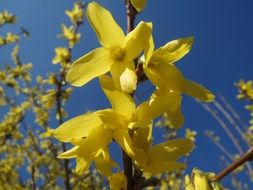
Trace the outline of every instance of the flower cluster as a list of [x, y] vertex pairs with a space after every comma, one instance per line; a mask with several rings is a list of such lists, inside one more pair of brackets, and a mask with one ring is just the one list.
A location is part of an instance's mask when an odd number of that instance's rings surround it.
[[204, 172], [200, 170], [195, 168], [192, 172], [192, 181], [188, 175], [185, 178], [185, 184], [186, 190], [221, 190], [224, 188], [217, 182], [211, 181], [211, 178], [215, 176], [215, 174], [213, 173], [204, 173]]
[[[112, 174], [112, 168], [117, 168], [118, 164], [110, 158], [109, 147], [111, 142], [115, 141], [134, 162], [137, 167], [144, 172], [154, 174], [180, 169], [185, 167], [184, 163], [177, 162], [178, 158], [187, 154], [193, 149], [193, 142], [189, 139], [178, 139], [170, 140], [154, 145], [152, 143], [153, 120], [162, 114], [167, 113], [173, 127], [178, 128], [182, 126], [184, 119], [181, 109], [181, 104], [182, 94], [186, 94], [194, 98], [207, 102], [213, 101], [214, 96], [211, 92], [202, 86], [185, 78], [176, 66], [175, 62], [182, 58], [190, 51], [193, 41], [192, 37], [180, 39], [172, 41], [155, 50], [152, 34], [152, 23], [140, 22], [135, 29], [126, 35], [115, 21], [109, 11], [97, 3], [93, 2], [87, 6], [87, 16], [88, 20], [95, 32], [102, 47], [100, 47], [88, 53], [77, 60], [72, 64], [67, 74], [66, 78], [69, 83], [74, 86], [82, 86], [98, 76], [101, 87], [111, 104], [111, 108], [96, 111], [81, 115], [71, 119], [62, 124], [54, 132], [54, 136], [59, 140], [63, 142], [69, 142], [75, 147], [65, 152], [61, 153], [58, 157], [63, 159], [76, 158], [76, 172], [80, 174], [87, 170], [92, 163], [94, 163], [99, 172], [111, 180], [111, 186], [115, 186], [113, 180], [116, 174]], [[143, 69], [143, 73], [152, 83], [156, 88], [150, 98], [137, 106], [132, 95], [137, 88], [139, 76], [136, 71], [136, 59], [138, 59], [138, 63]], [[139, 1], [144, 3], [141, 5], [135, 4], [137, 1], [131, 0], [134, 6], [139, 12], [144, 6], [146, 1]], [[121, 182], [117, 183], [125, 184], [123, 177]]]

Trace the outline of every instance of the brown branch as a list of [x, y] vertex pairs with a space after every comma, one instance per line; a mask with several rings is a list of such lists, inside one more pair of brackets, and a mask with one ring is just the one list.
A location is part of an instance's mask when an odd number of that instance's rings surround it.
[[32, 181], [32, 189], [35, 190], [36, 190], [36, 186], [35, 173], [35, 169], [33, 164], [32, 167], [32, 175], [31, 173]]
[[253, 146], [242, 156], [241, 157], [241, 158], [237, 160], [222, 171], [211, 179], [211, 181], [219, 181], [221, 180], [236, 169], [244, 164], [249, 161], [252, 161], [253, 159]]
[[[127, 180], [127, 190], [133, 190], [134, 184], [133, 169], [133, 165], [132, 160], [122, 148], [123, 157], [124, 175], [126, 176]], [[133, 6], [132, 5], [130, 1], [131, 0], [125, 0], [126, 9], [127, 15], [127, 33], [131, 32], [134, 28], [134, 23], [137, 12]]]

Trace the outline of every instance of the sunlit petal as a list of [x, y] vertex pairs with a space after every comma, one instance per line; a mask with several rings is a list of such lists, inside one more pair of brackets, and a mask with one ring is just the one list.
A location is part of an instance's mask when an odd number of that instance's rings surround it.
[[90, 2], [87, 8], [87, 17], [91, 25], [96, 33], [98, 39], [101, 45], [107, 48], [111, 47], [116, 45], [117, 46], [124, 42], [125, 38], [124, 32], [122, 30], [115, 21], [109, 11], [105, 9], [97, 3], [96, 2], [92, 2], [91, 4]]
[[76, 146], [74, 147], [73, 148], [58, 155], [57, 158], [63, 159], [74, 158], [76, 157], [78, 148], [80, 147]]
[[133, 31], [130, 32], [126, 37], [126, 46], [125, 44], [126, 59], [127, 61], [131, 61], [137, 57], [145, 47], [145, 46], [151, 35], [152, 29], [152, 23], [150, 23], [140, 22]]
[[160, 161], [148, 166], [148, 167], [143, 168], [144, 172], [152, 173], [153, 174], [158, 174], [172, 171], [174, 170], [183, 169], [187, 166], [183, 163], [181, 163], [166, 161]]
[[67, 74], [66, 79], [71, 85], [76, 86], [81, 86], [98, 76], [104, 74], [110, 70], [110, 67], [112, 63], [112, 61], [110, 58], [109, 53], [106, 49], [102, 48], [98, 48], [83, 56], [77, 60], [71, 65], [70, 69]]
[[183, 92], [188, 95], [193, 97], [206, 102], [212, 102], [215, 97], [209, 90], [202, 86], [194, 82], [188, 80], [184, 80], [184, 85]]
[[129, 135], [127, 130], [117, 129], [116, 129], [114, 133], [114, 138], [115, 140], [128, 155], [139, 163], [143, 165], [146, 165], [148, 161], [147, 155], [146, 155], [144, 151], [133, 146], [131, 137]]
[[128, 118], [132, 117], [132, 113], [136, 112], [135, 111], [135, 104], [133, 99], [129, 94], [116, 90], [115, 86], [112, 79], [109, 76], [103, 75], [98, 79], [100, 79], [100, 83], [102, 88], [104, 92], [111, 104], [113, 109], [118, 113], [121, 115], [123, 115]]
[[177, 139], [173, 140], [170, 140], [163, 143], [158, 144], [149, 149], [149, 153], [150, 163], [155, 163], [161, 161], [175, 161], [182, 156], [186, 155], [188, 153], [192, 150], [193, 146], [194, 145], [192, 141], [188, 139]]
[[155, 50], [153, 56], [153, 58], [157, 60], [162, 61], [169, 64], [173, 63], [177, 61], [186, 55], [190, 50], [192, 46], [194, 38], [192, 37], [188, 37], [190, 38], [185, 38], [174, 40]]
[[100, 119], [100, 117], [93, 113], [86, 113], [88, 114], [81, 115], [71, 119], [65, 122], [57, 128], [54, 132], [54, 137], [63, 142], [70, 142], [72, 139], [77, 138], [87, 137], [92, 130], [98, 126], [102, 124], [102, 122]]
[[131, 2], [135, 9], [139, 12], [143, 10], [146, 4], [146, 0], [131, 0]]
[[115, 62], [116, 63], [113, 63], [110, 70], [111, 70], [112, 77], [115, 85], [116, 89], [122, 91], [129, 93], [133, 93], [131, 92], [136, 89], [137, 81], [137, 75], [136, 77], [134, 62], [119, 63]]

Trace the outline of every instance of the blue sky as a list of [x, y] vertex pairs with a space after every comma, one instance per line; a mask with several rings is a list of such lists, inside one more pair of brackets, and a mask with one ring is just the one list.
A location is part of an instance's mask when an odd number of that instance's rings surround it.
[[[152, 21], [154, 28], [153, 32], [156, 48], [173, 39], [191, 36], [195, 36], [195, 41], [191, 52], [181, 60], [177, 64], [183, 73], [185, 77], [202, 84], [215, 93], [219, 93], [226, 97], [229, 102], [237, 109], [247, 123], [248, 113], [243, 109], [243, 104], [238, 102], [235, 97], [237, 92], [234, 86], [235, 82], [242, 78], [246, 80], [253, 79], [253, 36], [253, 13], [252, 9], [253, 5], [253, 0], [228, 0], [224, 1], [218, 0], [196, 0], [192, 1], [186, 0], [149, 0], [146, 8], [137, 18], [137, 22], [142, 20], [147, 21]], [[0, 11], [6, 9], [14, 13], [18, 16], [18, 26], [22, 26], [28, 29], [32, 35], [30, 40], [25, 39], [21, 41], [21, 55], [23, 60], [34, 64], [33, 76], [38, 74], [45, 75], [56, 70], [56, 67], [51, 64], [51, 60], [54, 56], [54, 47], [66, 45], [64, 42], [56, 37], [60, 32], [60, 23], [71, 24], [63, 10], [71, 9], [74, 1], [66, 0], [0, 0]], [[192, 152], [190, 167], [196, 166], [207, 171], [219, 171], [219, 152], [215, 146], [202, 134], [205, 129], [217, 131], [222, 136], [224, 144], [229, 150], [235, 151], [225, 133], [214, 120], [202, 107], [189, 97], [184, 97], [183, 102], [183, 109], [186, 120], [183, 130], [187, 127], [199, 131], [197, 142], [198, 145], [193, 153]], [[95, 110], [107, 107], [109, 105], [107, 101], [99, 88], [97, 80], [94, 80], [84, 87], [75, 89], [70, 102], [66, 105], [69, 112], [69, 118], [83, 113], [86, 109]], [[95, 35], [88, 23], [86, 21], [79, 31], [83, 34], [81, 40], [73, 52], [74, 59], [99, 46]], [[101, 4], [111, 11], [118, 23], [125, 29], [126, 27], [126, 17], [123, 0], [98, 0]], [[8, 50], [0, 49], [1, 62], [7, 62], [11, 59], [8, 54]], [[0, 34], [4, 34], [8, 30], [18, 31], [16, 27], [2, 28]], [[141, 86], [144, 93], [149, 89], [151, 85], [147, 83]], [[156, 135], [155, 140], [160, 141], [161, 136]], [[148, 96], [142, 96], [142, 100]]]

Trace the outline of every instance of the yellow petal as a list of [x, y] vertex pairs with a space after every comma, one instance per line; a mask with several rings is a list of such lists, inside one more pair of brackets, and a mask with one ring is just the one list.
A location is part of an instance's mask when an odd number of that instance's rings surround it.
[[187, 80], [186, 81], [185, 79], [184, 84], [183, 92], [188, 95], [203, 101], [208, 102], [212, 102], [215, 97], [209, 90], [202, 86], [194, 82]]
[[81, 86], [98, 76], [104, 74], [110, 70], [110, 65], [111, 67], [112, 62], [110, 58], [109, 53], [106, 49], [102, 48], [98, 48], [83, 56], [77, 60], [71, 65], [70, 69], [67, 74], [66, 79], [71, 85], [76, 86]]
[[183, 163], [180, 163], [168, 161], [160, 161], [148, 166], [148, 167], [143, 168], [144, 173], [145, 172], [148, 172], [154, 174], [158, 174], [168, 172], [175, 170], [182, 169], [186, 167], [187, 166]]
[[147, 68], [144, 67], [144, 71], [146, 75], [151, 81], [155, 86], [162, 90], [173, 91], [181, 92], [183, 87], [184, 78], [182, 74], [175, 66], [171, 64], [167, 64], [163, 62], [159, 62], [155, 64], [153, 64], [149, 63]]
[[104, 109], [106, 110], [101, 110], [96, 112], [96, 115], [98, 115], [102, 121], [104, 125], [107, 129], [111, 129], [113, 130], [119, 127], [127, 129], [127, 124], [124, 116], [118, 114], [115, 110], [111, 109]]
[[179, 105], [180, 96], [178, 93], [174, 93], [170, 92], [172, 93], [166, 93], [156, 97], [139, 105], [137, 109], [138, 122], [144, 122], [144, 121], [148, 122], [153, 119], [159, 116], [165, 112], [170, 111], [171, 109], [172, 113], [175, 109], [177, 109]]
[[108, 177], [112, 174], [112, 167], [115, 167], [115, 164], [117, 167], [117, 165], [114, 161], [110, 159], [111, 160], [105, 160], [103, 156], [102, 155], [101, 153], [95, 160], [95, 164], [97, 169], [103, 176]]
[[131, 0], [131, 2], [135, 9], [139, 12], [143, 10], [146, 4], [146, 0]]
[[129, 135], [127, 130], [120, 129], [116, 129], [114, 133], [114, 138], [115, 140], [128, 155], [140, 164], [142, 165], [146, 165], [148, 161], [147, 155], [146, 155], [144, 151], [133, 146], [131, 137]]
[[131, 93], [136, 89], [137, 81], [137, 75], [136, 77], [134, 62], [122, 63], [114, 62], [116, 63], [113, 63], [110, 70], [111, 70], [112, 77], [115, 85], [116, 89], [127, 93]]
[[188, 37], [190, 38], [185, 38], [174, 40], [161, 47], [154, 51], [152, 59], [153, 58], [157, 60], [162, 61], [169, 64], [169, 63], [171, 64], [177, 61], [186, 55], [190, 50], [192, 46], [194, 38], [192, 37]]
[[184, 116], [181, 110], [181, 107], [179, 103], [178, 109], [175, 112], [169, 111], [167, 113], [172, 126], [171, 127], [171, 128], [177, 129], [181, 127], [183, 125], [184, 121]]
[[158, 144], [150, 148], [148, 155], [149, 155], [150, 163], [155, 163], [161, 161], [175, 161], [182, 156], [186, 155], [188, 153], [192, 150], [193, 146], [193, 142], [191, 140], [187, 139], [176, 139], [174, 140], [170, 140], [163, 143]]
[[195, 190], [195, 189], [190, 179], [189, 175], [186, 175], [185, 178], [185, 190]]
[[126, 117], [129, 119], [132, 117], [132, 113], [136, 112], [135, 111], [135, 104], [133, 99], [129, 94], [116, 90], [115, 86], [112, 80], [109, 76], [103, 75], [98, 79], [100, 79], [100, 83], [103, 90], [105, 94], [109, 100], [112, 106], [112, 107], [117, 113]]
[[81, 115], [71, 119], [65, 122], [57, 128], [54, 132], [54, 134], [55, 138], [63, 142], [70, 142], [72, 139], [77, 138], [87, 137], [92, 130], [98, 126], [102, 124], [102, 122], [100, 119], [100, 117], [93, 113], [89, 113], [87, 114]]
[[63, 159], [74, 158], [75, 158], [77, 154], [77, 149], [80, 147], [77, 146], [73, 147], [73, 148], [58, 155], [57, 158]]
[[92, 27], [96, 33], [98, 39], [101, 45], [107, 48], [114, 46], [121, 46], [120, 44], [124, 43], [125, 37], [124, 33], [122, 30], [115, 21], [112, 16], [110, 12], [97, 3], [96, 2], [92, 2], [91, 4], [90, 2], [87, 8], [87, 17]]
[[146, 152], [148, 152], [149, 146], [151, 142], [152, 138], [152, 124], [151, 124], [147, 127], [143, 128], [139, 128], [135, 130], [133, 135], [132, 138], [133, 142], [133, 146], [134, 146], [139, 149], [143, 149]]
[[76, 160], [76, 165], [75, 172], [80, 175], [84, 175], [82, 174], [87, 170], [91, 163], [91, 161], [87, 161], [83, 158], [81, 157], [77, 157]]
[[77, 152], [77, 155], [84, 158], [86, 161], [92, 160], [101, 153], [101, 150], [105, 149], [109, 144], [112, 139], [113, 135], [112, 131], [108, 129], [106, 129], [102, 126], [98, 126], [91, 131], [87, 138], [80, 146]]
[[128, 34], [126, 37], [126, 42], [125, 46], [126, 58], [127, 61], [131, 61], [137, 57], [145, 47], [145, 46], [151, 35], [152, 29], [152, 23], [150, 23], [140, 22], [134, 30], [129, 33]]
[[142, 62], [144, 62], [143, 67], [147, 68], [145, 67], [147, 67], [150, 60], [153, 54], [154, 48], [154, 44], [152, 35], [150, 35], [149, 39], [145, 45], [144, 52], [145, 60]]
[[124, 174], [119, 172], [120, 173], [115, 173], [110, 176], [109, 179], [109, 185], [111, 190], [127, 190], [127, 180]]

